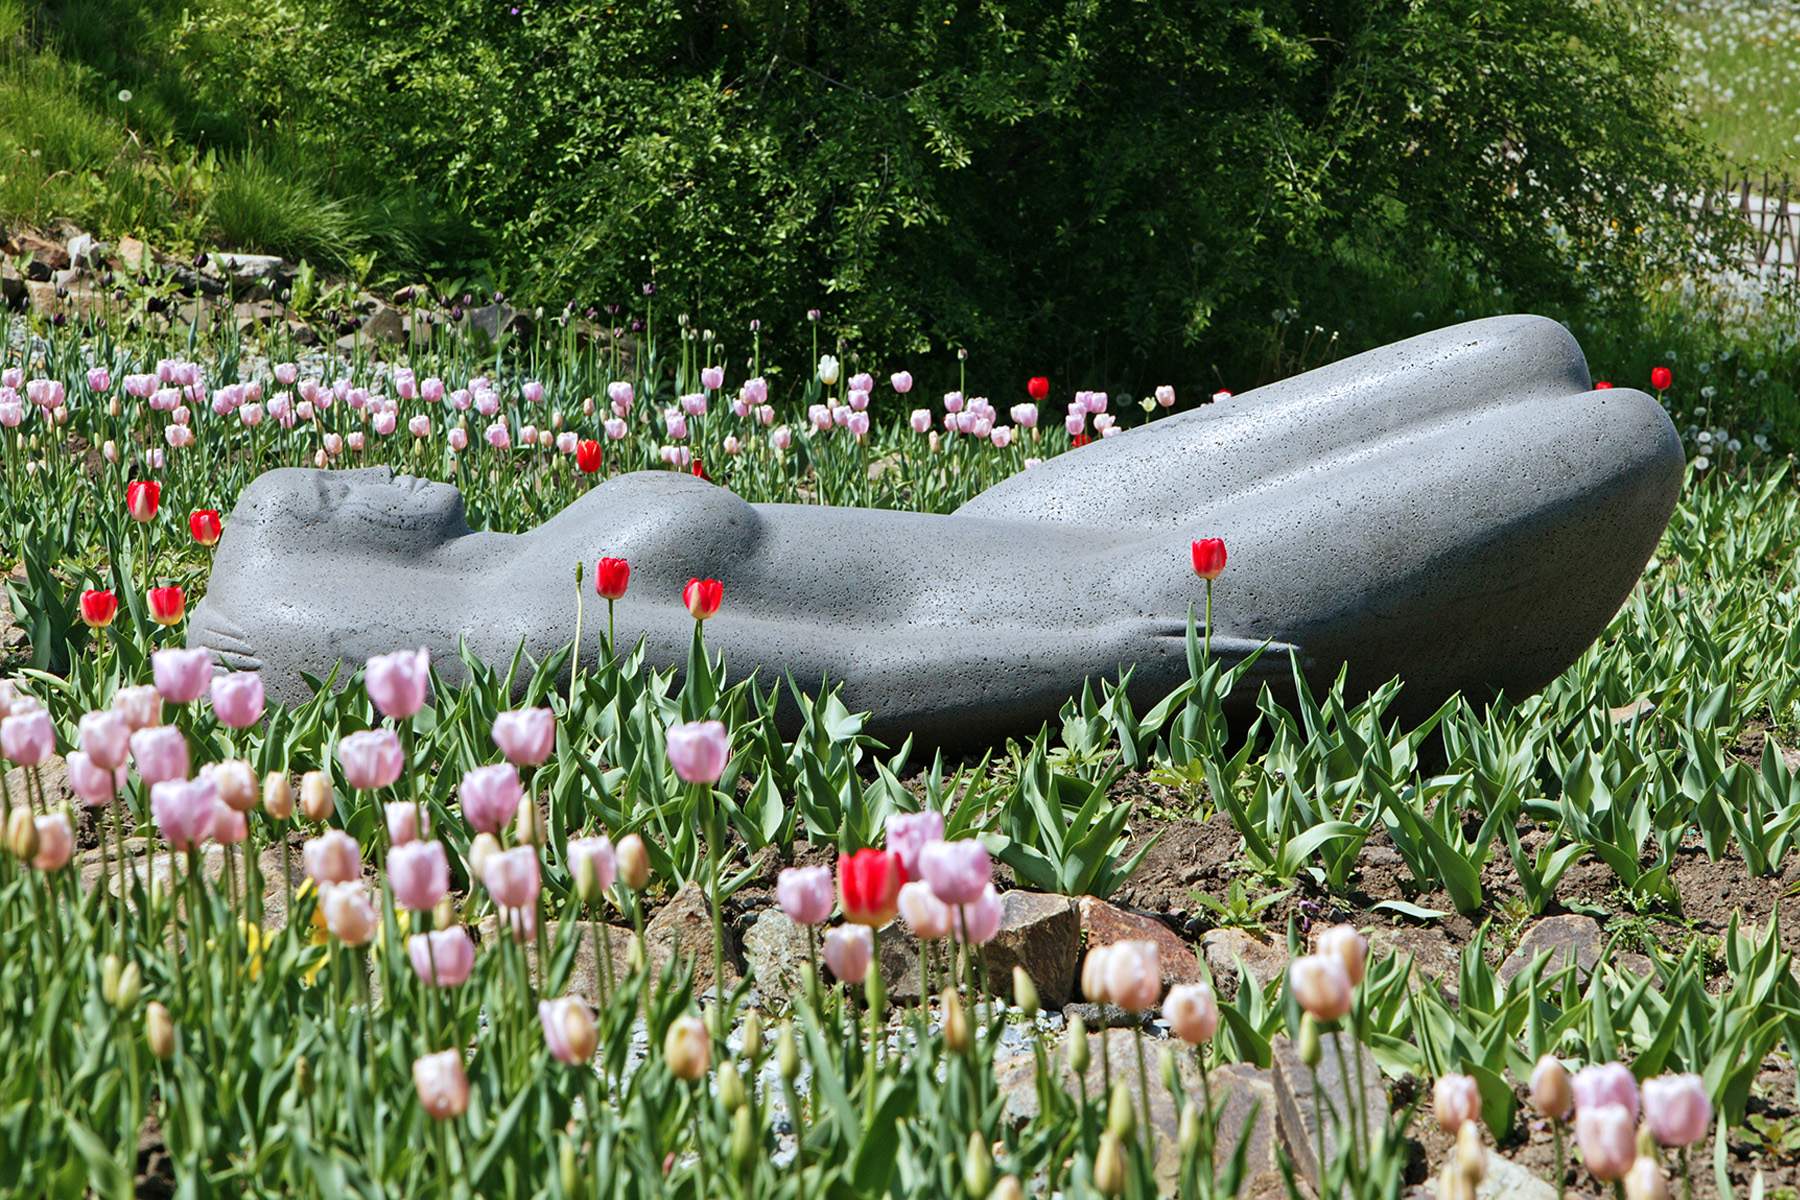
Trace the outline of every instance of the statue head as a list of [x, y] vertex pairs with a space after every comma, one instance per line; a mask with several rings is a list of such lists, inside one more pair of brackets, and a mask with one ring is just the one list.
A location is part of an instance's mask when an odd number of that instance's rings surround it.
[[467, 532], [462, 494], [452, 485], [394, 473], [386, 466], [345, 470], [277, 469], [261, 475], [242, 493], [220, 552], [234, 558], [272, 543], [280, 545], [284, 555], [299, 553], [389, 557], [402, 560], [414, 559]]

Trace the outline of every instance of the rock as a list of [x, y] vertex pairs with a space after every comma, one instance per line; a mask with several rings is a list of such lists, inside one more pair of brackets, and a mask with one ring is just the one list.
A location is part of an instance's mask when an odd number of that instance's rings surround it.
[[0, 260], [0, 301], [7, 307], [16, 311], [24, 308], [28, 301], [29, 296], [25, 279], [18, 272], [10, 260]]
[[[1328, 1161], [1335, 1156], [1342, 1135], [1352, 1129], [1351, 1097], [1358, 1097], [1364, 1129], [1371, 1136], [1390, 1112], [1381, 1074], [1368, 1050], [1347, 1033], [1333, 1032], [1322, 1037], [1322, 1057], [1316, 1069], [1319, 1092], [1325, 1098], [1324, 1127], [1325, 1154]], [[1274, 1066], [1273, 1077], [1279, 1135], [1299, 1175], [1318, 1189], [1317, 1137], [1319, 1110], [1313, 1086], [1313, 1072], [1301, 1060], [1296, 1045], [1282, 1034], [1272, 1041]]]
[[1043, 1007], [1060, 1008], [1073, 996], [1077, 963], [1079, 958], [1081, 923], [1075, 904], [1067, 897], [1014, 889], [1003, 894], [1004, 913], [998, 934], [984, 947], [983, 956], [992, 990], [1011, 1000], [1013, 967], [1022, 967], [1033, 981]]
[[[600, 976], [597, 971], [596, 939], [600, 956], [609, 954], [614, 983], [627, 974], [630, 943], [635, 936], [633, 929], [607, 924], [595, 925], [588, 920], [566, 922], [546, 921], [544, 925], [545, 942], [553, 965], [560, 966], [569, 954], [567, 973], [555, 979], [549, 991], [557, 995], [576, 994], [593, 1004], [598, 1005]], [[484, 947], [495, 947], [500, 934], [496, 915], [490, 913], [477, 926], [478, 939]], [[528, 976], [535, 984], [538, 979], [536, 940], [534, 936], [520, 942], [526, 953]], [[663, 960], [651, 952], [650, 961], [653, 971], [660, 972]]]
[[491, 342], [498, 342], [507, 334], [529, 335], [533, 328], [533, 322], [528, 314], [509, 305], [501, 303], [471, 308], [465, 311], [464, 322], [467, 329], [485, 336]]
[[[1596, 919], [1578, 914], [1565, 914], [1538, 919], [1526, 932], [1515, 949], [1500, 966], [1498, 973], [1503, 982], [1509, 982], [1529, 965], [1535, 956], [1544, 951], [1552, 952], [1543, 969], [1545, 975], [1559, 970], [1572, 961], [1576, 964], [1578, 978], [1585, 981], [1606, 948], [1606, 940]], [[1612, 956], [1614, 965], [1633, 974], [1648, 975], [1654, 970], [1648, 959], [1641, 955], [1625, 953]]]
[[1374, 928], [1368, 933], [1371, 957], [1411, 955], [1413, 978], [1435, 980], [1450, 1000], [1456, 997], [1460, 958], [1459, 952], [1443, 931], [1434, 927], [1399, 926]]
[[[1246, 1155], [1247, 1182], [1276, 1171], [1276, 1102], [1270, 1072], [1244, 1064], [1228, 1064], [1211, 1069], [1208, 1080], [1214, 1102], [1225, 1102], [1215, 1137], [1214, 1160], [1217, 1165], [1228, 1161], [1241, 1139], [1250, 1139]], [[1149, 1073], [1150, 1122], [1156, 1133], [1156, 1174], [1160, 1185], [1169, 1190], [1179, 1170], [1179, 1112], [1187, 1098], [1199, 1104], [1203, 1095], [1197, 1062], [1185, 1046], [1165, 1039], [1146, 1039], [1145, 1052]], [[1142, 1120], [1136, 1037], [1131, 1032], [1117, 1029], [1089, 1035], [1090, 1055], [1084, 1084], [1090, 1099], [1104, 1097], [1106, 1073], [1101, 1050], [1110, 1058], [1113, 1083], [1124, 1083]], [[995, 1059], [995, 1076], [1008, 1118], [1023, 1125], [1038, 1114], [1035, 1059], [1029, 1052], [1018, 1052]], [[1057, 1088], [1076, 1096], [1083, 1086], [1064, 1064], [1059, 1045], [1045, 1044]], [[1174, 1046], [1183, 1097], [1173, 1097], [1165, 1086], [1159, 1066], [1162, 1050]], [[1263, 1194], [1248, 1184], [1242, 1194]]]
[[81, 270], [94, 270], [103, 265], [108, 248], [106, 244], [86, 233], [78, 233], [67, 242], [66, 249], [71, 268]]
[[[19, 253], [30, 256], [31, 263], [27, 271], [27, 278], [47, 280], [52, 272], [68, 267], [70, 261], [65, 245], [27, 231], [16, 235], [15, 240]], [[33, 274], [34, 269], [42, 274]]]
[[210, 266], [226, 278], [233, 297], [237, 299], [259, 300], [269, 298], [281, 281], [292, 274], [292, 270], [284, 260], [277, 256], [233, 253], [218, 253], [210, 256]]
[[[1486, 1164], [1483, 1178], [1474, 1191], [1477, 1200], [1557, 1200], [1557, 1189], [1533, 1173], [1489, 1148], [1486, 1152]], [[1428, 1186], [1428, 1194], [1447, 1200], [1439, 1172], [1434, 1172]]]
[[[645, 930], [646, 946], [653, 965], [658, 971], [670, 956], [694, 959], [694, 989], [701, 991], [712, 987], [714, 982], [713, 936], [710, 909], [706, 896], [698, 884], [691, 882], [681, 888], [650, 920]], [[731, 932], [728, 926], [725, 930], [725, 985], [730, 986], [737, 978]]]
[[259, 325], [273, 323], [279, 318], [279, 310], [275, 304], [268, 300], [259, 300], [251, 302], [239, 302], [233, 305], [233, 315], [236, 326], [240, 331]]
[[768, 908], [761, 911], [742, 937], [746, 968], [762, 996], [772, 998], [797, 996], [801, 991], [803, 971], [809, 960], [807, 932], [776, 908]]
[[[84, 891], [102, 887], [107, 895], [117, 895], [121, 874], [126, 875], [126, 900], [131, 901], [140, 886], [156, 889], [172, 888], [187, 876], [188, 858], [163, 848], [161, 840], [131, 837], [125, 839], [126, 861], [123, 873], [116, 856], [109, 821], [104, 851], [98, 847], [82, 852], [80, 859], [81, 884]], [[263, 927], [278, 930], [286, 921], [286, 890], [281, 883], [282, 855], [278, 844], [262, 848], [256, 859], [262, 882]], [[210, 842], [202, 848], [199, 859], [202, 876], [215, 888], [223, 888], [226, 875], [226, 847]], [[248, 885], [244, 846], [232, 847], [237, 890], [243, 891]], [[305, 878], [298, 846], [293, 846], [289, 860], [290, 879], [297, 890]]]
[[406, 339], [407, 323], [402, 313], [397, 309], [384, 303], [378, 303], [374, 311], [366, 320], [361, 331], [367, 339], [398, 344]]
[[1092, 896], [1082, 896], [1077, 901], [1081, 932], [1089, 949], [1127, 940], [1150, 940], [1158, 946], [1164, 989], [1177, 984], [1203, 981], [1205, 976], [1195, 952], [1164, 924], [1150, 916], [1129, 911]]
[[26, 285], [30, 307], [34, 311], [45, 316], [53, 315], [58, 309], [57, 289], [55, 285], [47, 281], [31, 280]]
[[54, 273], [52, 282], [60, 289], [68, 289], [76, 287], [84, 276], [84, 272], [79, 268], [73, 266]]
[[[62, 757], [54, 755], [39, 767], [39, 777], [45, 798], [51, 810], [63, 804], [79, 807], [80, 802], [69, 785], [66, 764]], [[4, 780], [6, 793], [14, 807], [30, 805], [32, 794], [29, 790], [27, 768], [15, 767], [6, 772]]]
[[127, 236], [120, 239], [117, 246], [116, 257], [119, 264], [124, 270], [134, 273], [141, 272], [150, 260], [148, 247], [140, 240]]
[[[916, 1002], [920, 994], [921, 980], [919, 960], [919, 944], [901, 921], [893, 921], [881, 929], [878, 944], [879, 963], [889, 1002], [896, 1005]], [[931, 947], [932, 968], [941, 984], [947, 980], [948, 969], [944, 957], [944, 942]]]
[[1248, 970], [1252, 979], [1259, 984], [1265, 984], [1281, 975], [1286, 969], [1288, 958], [1286, 947], [1238, 928], [1216, 928], [1201, 934], [1201, 950], [1221, 998], [1228, 1000], [1235, 996], [1240, 978], [1240, 963]]

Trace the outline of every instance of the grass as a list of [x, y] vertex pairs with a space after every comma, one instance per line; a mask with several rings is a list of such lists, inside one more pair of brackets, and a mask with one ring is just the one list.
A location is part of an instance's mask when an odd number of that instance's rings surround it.
[[1691, 96], [1691, 112], [1707, 138], [1733, 163], [1792, 173], [1800, 170], [1800, 3], [1795, 0], [1672, 0], [1673, 26], [1682, 55], [1671, 67], [1685, 79]]

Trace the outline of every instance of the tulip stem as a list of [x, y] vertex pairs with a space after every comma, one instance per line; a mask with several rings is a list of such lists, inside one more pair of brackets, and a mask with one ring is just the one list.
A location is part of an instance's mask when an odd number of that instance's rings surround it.
[[1567, 1173], [1566, 1152], [1562, 1125], [1561, 1121], [1553, 1118], [1551, 1122], [1556, 1160], [1556, 1183], [1558, 1200], [1563, 1200], [1566, 1193], [1566, 1177]]
[[1206, 579], [1205, 621], [1205, 656], [1209, 664], [1211, 660], [1210, 644], [1213, 622], [1212, 618], [1213, 600], [1213, 579]]
[[700, 1108], [707, 1095], [697, 1082], [690, 1084], [691, 1111], [694, 1145], [700, 1183], [699, 1196], [710, 1197], [712, 1193], [709, 1185], [701, 1127]]
[[1148, 1072], [1141, 1014], [1134, 1014], [1134, 1034], [1136, 1054], [1139, 1069], [1140, 1098], [1143, 1108], [1143, 1123], [1147, 1161], [1153, 1165], [1156, 1157], [1154, 1128], [1152, 1118]]

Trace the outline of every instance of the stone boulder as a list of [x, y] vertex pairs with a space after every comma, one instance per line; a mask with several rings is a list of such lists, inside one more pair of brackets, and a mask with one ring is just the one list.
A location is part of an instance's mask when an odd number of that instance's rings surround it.
[[1131, 911], [1091, 896], [1083, 896], [1077, 900], [1080, 928], [1089, 949], [1129, 940], [1149, 940], [1158, 947], [1164, 989], [1178, 984], [1204, 981], [1205, 975], [1197, 955], [1181, 938], [1160, 921], [1149, 915]]

